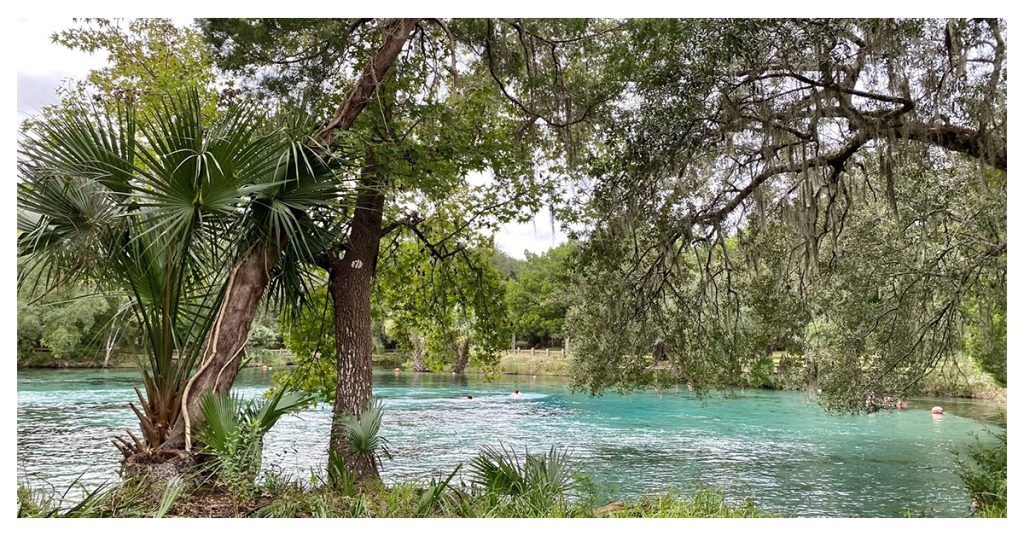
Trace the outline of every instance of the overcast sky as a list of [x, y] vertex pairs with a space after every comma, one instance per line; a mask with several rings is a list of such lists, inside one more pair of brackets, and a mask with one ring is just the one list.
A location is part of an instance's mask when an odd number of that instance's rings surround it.
[[[54, 32], [70, 27], [72, 23], [71, 19], [19, 19], [14, 26], [15, 33], [13, 42], [18, 44], [17, 59], [17, 100], [18, 122], [34, 113], [44, 106], [56, 102], [56, 90], [65, 79], [80, 79], [94, 68], [102, 67], [107, 59], [105, 54], [91, 54], [67, 49], [52, 42], [51, 36]], [[495, 240], [498, 247], [515, 258], [524, 258], [524, 251], [539, 253], [566, 241], [557, 223], [552, 224], [550, 212], [544, 209], [531, 222], [506, 224], [496, 235]]]

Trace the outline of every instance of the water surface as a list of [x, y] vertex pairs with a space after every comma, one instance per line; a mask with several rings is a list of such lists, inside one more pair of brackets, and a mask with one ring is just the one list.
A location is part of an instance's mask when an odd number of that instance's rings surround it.
[[[941, 516], [969, 516], [969, 499], [955, 473], [951, 449], [967, 445], [1000, 410], [992, 405], [960, 400], [913, 400], [909, 411], [853, 416], [828, 415], [801, 393], [751, 390], [702, 403], [684, 389], [619, 396], [613, 393], [598, 397], [570, 393], [563, 379], [508, 376], [494, 383], [475, 376], [456, 378], [443, 374], [400, 374], [375, 372], [375, 394], [385, 400], [386, 412], [383, 431], [395, 460], [386, 461], [381, 475], [389, 482], [438, 476], [471, 459], [482, 446], [502, 444], [519, 452], [547, 450], [551, 446], [570, 448], [605, 498], [629, 498], [670, 490], [689, 492], [702, 483], [723, 488], [731, 499], [754, 498], [759, 506], [780, 514], [804, 516], [900, 516], [906, 510]], [[116, 480], [120, 455], [110, 442], [112, 435], [138, 426], [127, 403], [135, 398], [132, 387], [138, 383], [137, 370], [33, 370], [18, 372], [18, 479], [62, 487], [80, 476], [87, 485]], [[330, 420], [330, 407], [320, 407], [284, 418], [266, 439], [265, 464], [304, 478], [324, 463]], [[259, 396], [270, 383], [270, 373], [250, 369], [242, 370], [235, 388], [245, 396]], [[927, 410], [938, 402], [950, 413], [934, 418]], [[523, 391], [518, 400], [509, 396], [514, 388]]]

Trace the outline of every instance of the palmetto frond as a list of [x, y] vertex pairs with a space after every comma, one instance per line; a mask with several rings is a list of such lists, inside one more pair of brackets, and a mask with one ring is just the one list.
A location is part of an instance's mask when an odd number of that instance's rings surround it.
[[203, 442], [205, 452], [214, 456], [213, 468], [219, 479], [234, 492], [245, 495], [251, 492], [262, 461], [262, 444], [265, 434], [286, 414], [303, 408], [313, 400], [308, 395], [278, 390], [266, 398], [245, 401], [234, 394], [209, 393], [202, 399], [200, 408], [204, 418], [199, 424], [197, 437]]
[[502, 445], [500, 449], [488, 446], [482, 449], [479, 455], [472, 460], [470, 466], [471, 483], [480, 486], [488, 493], [514, 501], [521, 501], [538, 511], [542, 511], [559, 501], [563, 501], [578, 485], [573, 467], [574, 463], [570, 454], [564, 450], [559, 450], [553, 447], [547, 453], [535, 454], [526, 453], [522, 462], [513, 450], [507, 448]]
[[391, 455], [388, 449], [388, 440], [379, 434], [382, 425], [384, 409], [383, 403], [378, 399], [374, 399], [358, 418], [352, 417], [346, 418], [343, 422], [351, 448], [358, 454], [368, 456], [381, 456], [391, 459]]

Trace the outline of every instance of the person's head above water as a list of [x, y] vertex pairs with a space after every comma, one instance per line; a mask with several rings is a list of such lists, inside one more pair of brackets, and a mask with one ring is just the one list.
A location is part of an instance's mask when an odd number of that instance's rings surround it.
[[473, 399], [473, 396], [471, 395], [467, 395], [467, 397], [465, 398], [469, 399]]

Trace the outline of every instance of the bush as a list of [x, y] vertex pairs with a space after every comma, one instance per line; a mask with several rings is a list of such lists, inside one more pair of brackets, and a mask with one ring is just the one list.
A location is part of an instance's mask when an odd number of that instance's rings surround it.
[[1000, 432], [987, 432], [997, 440], [995, 444], [985, 443], [978, 437], [975, 443], [968, 446], [965, 452], [953, 452], [956, 456], [957, 472], [971, 496], [974, 510], [980, 517], [1006, 517], [1007, 501], [1007, 433], [1005, 429]]
[[309, 396], [278, 390], [266, 399], [243, 401], [237, 395], [209, 393], [201, 402], [203, 420], [199, 423], [197, 437], [204, 445], [202, 452], [213, 456], [213, 461], [209, 466], [221, 484], [225, 485], [232, 496], [243, 500], [251, 497], [255, 490], [255, 482], [262, 464], [262, 442], [265, 435], [284, 414], [303, 408], [313, 400]]

